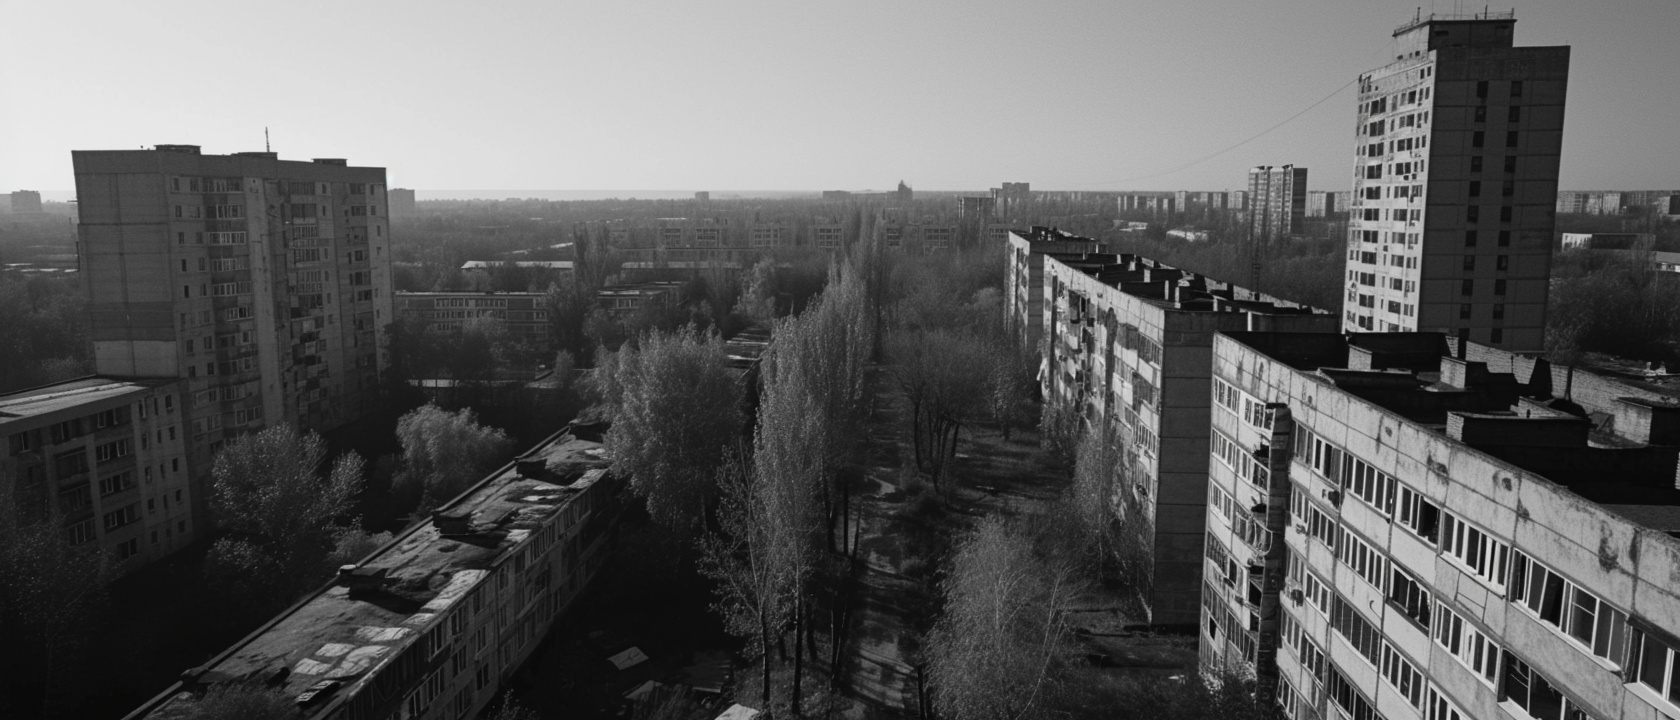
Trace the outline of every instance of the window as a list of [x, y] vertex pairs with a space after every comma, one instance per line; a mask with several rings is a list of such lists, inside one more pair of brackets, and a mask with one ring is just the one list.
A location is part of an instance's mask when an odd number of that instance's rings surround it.
[[118, 510], [103, 515], [103, 524], [105, 532], [111, 532], [135, 521], [140, 517], [139, 503], [137, 502]]
[[138, 538], [132, 538], [116, 545], [116, 550], [117, 560], [122, 561], [126, 560], [138, 554]]
[[1488, 97], [1489, 82], [1484, 80], [1477, 83], [1476, 92], [1476, 97], [1484, 99]]
[[1405, 698], [1414, 708], [1423, 709], [1424, 701], [1423, 693], [1424, 677], [1411, 662], [1402, 655], [1391, 645], [1385, 642], [1382, 646], [1382, 661], [1379, 669], [1384, 679]]
[[1530, 614], [1576, 640], [1582, 648], [1617, 665], [1623, 664], [1627, 640], [1627, 615], [1603, 602], [1594, 595], [1562, 577], [1520, 551], [1513, 551], [1510, 584], [1510, 601], [1526, 608]]
[[131, 451], [131, 441], [126, 439], [116, 441], [96, 446], [96, 454], [97, 462], [102, 463], [117, 459], [129, 455]]
[[1675, 651], [1663, 641], [1637, 627], [1633, 632], [1632, 651], [1628, 659], [1637, 664], [1628, 677], [1647, 687], [1673, 705], [1680, 706], [1680, 664], [1675, 661]]
[[1505, 304], [1494, 304], [1492, 314], [1494, 320], [1503, 320], [1505, 312]]
[[81, 545], [92, 541], [95, 536], [92, 518], [72, 524], [66, 528], [66, 538], [70, 545]]
[[1515, 98], [1523, 97], [1523, 92], [1524, 88], [1523, 81], [1519, 80], [1511, 81], [1510, 90], [1510, 97]]
[[131, 489], [135, 487], [135, 480], [133, 471], [126, 471], [109, 477], [104, 478], [99, 481], [101, 498], [106, 497]]
[[1460, 310], [1459, 315], [1460, 319], [1471, 319], [1472, 315], [1472, 304], [1465, 303], [1460, 305]]
[[1501, 271], [1509, 271], [1509, 255], [1500, 255], [1496, 257], [1496, 270]]
[[1465, 272], [1472, 272], [1475, 270], [1476, 256], [1472, 255], [1464, 255], [1462, 258], [1462, 267]]
[[1472, 147], [1477, 148], [1481, 148], [1485, 146], [1485, 131], [1476, 131], [1472, 133]]
[[1474, 293], [1474, 279], [1464, 279], [1461, 283], [1461, 295], [1466, 296], [1472, 296]]
[[1469, 720], [1470, 716], [1466, 714], [1453, 703], [1437, 687], [1430, 685], [1428, 689], [1424, 720]]
[[1438, 603], [1433, 637], [1436, 643], [1444, 648], [1482, 680], [1490, 685], [1494, 684], [1498, 663], [1499, 647], [1482, 632], [1452, 610], [1444, 603]]
[[1397, 564], [1392, 564], [1390, 580], [1387, 596], [1388, 601], [1410, 618], [1427, 629], [1430, 625], [1431, 607], [1431, 596], [1426, 587]]
[[1494, 286], [1494, 295], [1502, 296], [1506, 294], [1507, 284], [1507, 280], [1503, 279], [1496, 279]]
[[1480, 210], [1479, 206], [1475, 205], [1468, 205], [1466, 208], [1466, 221], [1470, 223], [1475, 223], [1479, 222]]
[[1467, 230], [1465, 233], [1465, 247], [1475, 247], [1477, 240], [1477, 230]]
[[1506, 700], [1522, 708], [1528, 716], [1540, 720], [1554, 720], [1561, 718], [1568, 720], [1579, 720], [1589, 717], [1576, 703], [1563, 695], [1556, 686], [1510, 651], [1504, 651], [1504, 667], [1500, 689]]
[[1507, 156], [1504, 160], [1504, 172], [1509, 173], [1514, 173], [1517, 168], [1517, 156]]
[[1519, 131], [1508, 131], [1506, 134], [1506, 139], [1505, 146], [1508, 148], [1517, 148], [1519, 145]]
[[1482, 183], [1479, 181], [1471, 181], [1468, 185], [1468, 195], [1471, 197], [1479, 197], [1481, 194], [1481, 187]]
[[1479, 123], [1484, 123], [1486, 120], [1487, 110], [1486, 106], [1478, 106], [1474, 108], [1474, 122]]
[[1495, 539], [1483, 530], [1468, 524], [1450, 513], [1443, 513], [1442, 534], [1444, 552], [1484, 583], [1496, 590], [1503, 590], [1505, 582], [1510, 550], [1507, 544]]
[[1472, 156], [1470, 160], [1470, 168], [1471, 172], [1478, 173], [1482, 172], [1483, 159], [1482, 156]]
[[1373, 667], [1380, 667], [1379, 647], [1381, 642], [1381, 632], [1338, 593], [1333, 593], [1330, 620], [1332, 627], [1348, 641], [1350, 645], [1369, 661]]
[[1337, 559], [1380, 592], [1386, 590], [1385, 583], [1389, 570], [1390, 561], [1377, 550], [1343, 526], [1337, 524], [1336, 529], [1338, 541], [1335, 545]]
[[1510, 245], [1511, 232], [1508, 230], [1501, 230], [1498, 234], [1497, 244], [1501, 247], [1505, 247]]

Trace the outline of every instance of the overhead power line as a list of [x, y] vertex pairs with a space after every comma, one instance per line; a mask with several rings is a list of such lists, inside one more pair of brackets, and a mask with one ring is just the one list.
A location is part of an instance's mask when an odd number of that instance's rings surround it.
[[1296, 119], [1333, 98], [1357, 83], [1359, 78], [1355, 78], [1321, 99], [1282, 121], [1248, 138], [1220, 150], [1167, 170], [1155, 173], [1118, 180], [1096, 183], [1098, 185], [1112, 185], [1165, 176], [1197, 165], [1225, 154], [1272, 132]]

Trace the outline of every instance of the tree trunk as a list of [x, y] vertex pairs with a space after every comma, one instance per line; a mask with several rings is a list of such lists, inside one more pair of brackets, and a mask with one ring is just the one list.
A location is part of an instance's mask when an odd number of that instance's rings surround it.
[[804, 649], [800, 641], [800, 635], [803, 629], [804, 621], [804, 599], [801, 595], [796, 598], [794, 617], [795, 650], [793, 680], [792, 691], [790, 701], [792, 716], [797, 717], [801, 714], [801, 685], [803, 670]]
[[761, 703], [765, 710], [769, 708], [771, 698], [770, 644], [770, 633], [767, 613], [760, 612], [760, 626], [762, 650], [762, 692]]

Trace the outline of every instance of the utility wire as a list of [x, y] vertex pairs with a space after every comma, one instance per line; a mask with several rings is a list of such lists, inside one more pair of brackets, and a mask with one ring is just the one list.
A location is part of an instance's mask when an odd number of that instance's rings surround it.
[[[1244, 140], [1218, 151], [1164, 171], [1120, 180], [1095, 183], [1095, 185], [1114, 185], [1165, 176], [1184, 170], [1227, 153], [1268, 134], [1296, 119], [1333, 98], [1358, 82], [1363, 73], [1323, 98], [1286, 119]], [[1381, 54], [1386, 57], [1393, 57], [1398, 43], [1397, 39], [1392, 39], [1381, 49]]]
[[1323, 98], [1286, 119], [1246, 139], [1225, 148], [1186, 163], [1161, 172], [1118, 180], [1096, 183], [1098, 185], [1113, 185], [1169, 175], [1194, 166], [1223, 155], [1270, 133], [1296, 119], [1333, 98], [1358, 82], [1359, 76], [1355, 78]]

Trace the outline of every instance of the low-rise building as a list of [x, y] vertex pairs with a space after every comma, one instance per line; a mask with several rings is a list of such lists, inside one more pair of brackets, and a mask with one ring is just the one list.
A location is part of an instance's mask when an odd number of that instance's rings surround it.
[[166, 720], [183, 716], [197, 698], [218, 685], [256, 681], [296, 699], [296, 718], [475, 718], [594, 579], [604, 563], [617, 518], [617, 481], [605, 471], [600, 444], [563, 430], [433, 512], [431, 523], [416, 524], [357, 564], [341, 568], [336, 579], [205, 664], [184, 673], [182, 681], [129, 715], [130, 720]]
[[188, 431], [181, 386], [176, 380], [130, 380], [93, 376], [0, 395], [0, 436], [7, 440], [0, 462], [0, 495], [15, 499], [27, 518], [53, 518], [73, 546], [91, 543], [110, 553], [119, 572], [127, 573], [180, 549], [196, 538], [199, 530], [192, 508], [196, 499], [185, 441]]
[[1266, 328], [1307, 332], [1335, 332], [1340, 318], [1329, 313], [1217, 281], [1133, 255], [1091, 253], [1083, 255], [1052, 254], [1043, 256], [1043, 321], [1044, 332], [1042, 384], [1046, 401], [1073, 406], [1097, 435], [1114, 439], [1123, 455], [1111, 500], [1121, 518], [1148, 523], [1144, 551], [1151, 559], [1154, 580], [1139, 598], [1154, 625], [1189, 625], [1200, 616], [1204, 519], [1206, 513], [1210, 408], [1208, 394], [1216, 332]]
[[553, 338], [544, 293], [414, 292], [397, 292], [395, 296], [395, 306], [399, 317], [421, 331], [459, 331], [468, 321], [484, 318], [500, 321], [511, 335], [536, 345], [546, 351], [551, 351]]
[[1437, 333], [1325, 334], [1229, 330], [1215, 339], [1201, 646], [1203, 672], [1254, 675], [1290, 718], [1660, 718], [1680, 715], [1680, 600], [1674, 580], [1680, 572], [1680, 492], [1674, 487], [1680, 448], [1680, 406], [1669, 389], [1601, 377]]
[[597, 292], [597, 300], [600, 307], [611, 315], [620, 317], [633, 314], [652, 304], [674, 302], [682, 283], [671, 281], [663, 281], [628, 285], [615, 285], [602, 287]]
[[1639, 247], [1650, 247], [1655, 238], [1654, 234], [1646, 233], [1561, 233], [1561, 245], [1563, 250], [1582, 249], [1605, 250], [1630, 250]]

